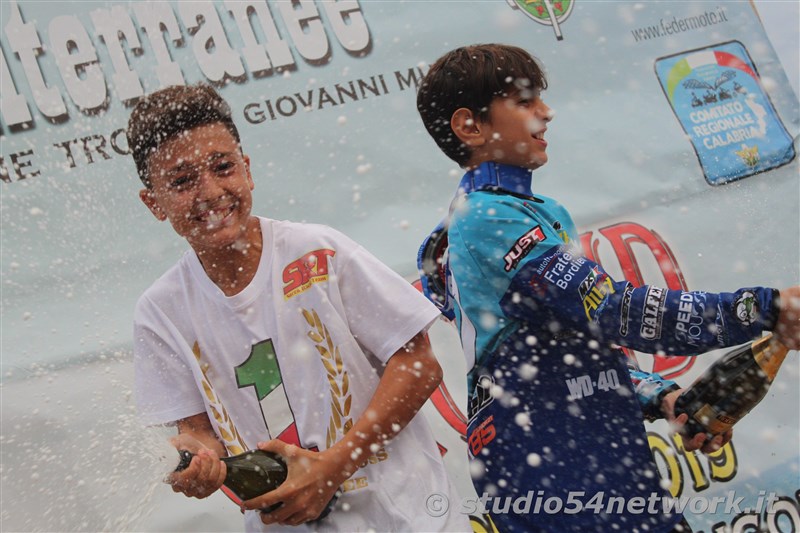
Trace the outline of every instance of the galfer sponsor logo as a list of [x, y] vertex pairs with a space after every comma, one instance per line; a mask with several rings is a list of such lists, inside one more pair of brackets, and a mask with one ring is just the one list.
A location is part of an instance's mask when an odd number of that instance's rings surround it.
[[641, 337], [645, 339], [652, 340], [661, 338], [661, 333], [666, 295], [665, 289], [657, 287], [650, 286], [647, 291], [643, 308], [642, 322], [640, 330]]
[[328, 257], [332, 258], [336, 252], [330, 249], [319, 249], [308, 253], [286, 266], [283, 271], [284, 293], [284, 298], [287, 300], [303, 292], [309, 288], [315, 283], [326, 281], [328, 280]]
[[518, 239], [504, 257], [505, 263], [504, 271], [509, 272], [518, 266], [519, 262], [530, 253], [530, 252], [537, 244], [545, 239], [541, 226], [537, 225]]
[[507, 2], [513, 9], [522, 11], [529, 18], [540, 24], [552, 26], [557, 40], [563, 40], [563, 35], [561, 29], [561, 24], [568, 18], [572, 11], [574, 4], [574, 0], [507, 0]]

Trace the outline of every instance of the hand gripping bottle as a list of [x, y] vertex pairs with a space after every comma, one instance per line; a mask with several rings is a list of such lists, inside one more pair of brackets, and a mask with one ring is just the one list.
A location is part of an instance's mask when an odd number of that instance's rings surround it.
[[[226, 464], [227, 472], [223, 484], [235, 494], [242, 501], [248, 500], [264, 494], [277, 488], [286, 479], [288, 472], [287, 466], [284, 460], [280, 455], [270, 452], [259, 450], [251, 450], [238, 455], [220, 458]], [[188, 467], [194, 454], [186, 450], [179, 450], [181, 459], [176, 471], [180, 471]], [[330, 512], [339, 495], [338, 490], [316, 521], [325, 518]], [[280, 507], [280, 503], [261, 510], [265, 512], [270, 512]]]
[[710, 367], [688, 388], [678, 397], [675, 406], [675, 416], [686, 413], [690, 417], [682, 431], [689, 436], [705, 432], [709, 437], [725, 432], [748, 413], [764, 398], [789, 350], [769, 334], [751, 343], [736, 348], [727, 353]]

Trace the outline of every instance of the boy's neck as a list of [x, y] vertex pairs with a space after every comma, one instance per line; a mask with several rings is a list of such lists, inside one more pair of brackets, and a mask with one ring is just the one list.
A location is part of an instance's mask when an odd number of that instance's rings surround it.
[[223, 292], [227, 296], [232, 296], [242, 291], [253, 279], [260, 263], [263, 245], [263, 240], [260, 221], [257, 217], [251, 216], [244, 234], [245, 238], [237, 242], [218, 249], [194, 249], [206, 274]]

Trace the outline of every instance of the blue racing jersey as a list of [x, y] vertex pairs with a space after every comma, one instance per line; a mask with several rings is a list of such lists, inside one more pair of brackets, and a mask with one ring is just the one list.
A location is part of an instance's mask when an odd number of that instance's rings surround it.
[[[668, 492], [661, 488], [641, 416], [658, 417], [661, 394], [678, 386], [632, 368], [618, 345], [646, 352], [688, 355], [748, 342], [774, 326], [777, 316], [775, 290], [756, 286], [731, 293], [686, 292], [613, 280], [599, 265], [582, 255], [576, 228], [568, 212], [554, 200], [531, 193], [531, 170], [486, 162], [463, 176], [449, 216], [422, 246], [419, 259], [425, 291], [445, 314], [455, 319], [467, 361], [470, 392], [468, 446], [480, 473], [473, 479], [479, 497], [485, 493], [492, 497], [487, 507], [500, 532], [670, 531], [682, 516], [663, 510]], [[430, 251], [445, 252], [438, 261]]]

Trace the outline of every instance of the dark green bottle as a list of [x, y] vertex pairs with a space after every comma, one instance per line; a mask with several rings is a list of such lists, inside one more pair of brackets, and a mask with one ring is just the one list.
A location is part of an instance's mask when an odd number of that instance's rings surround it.
[[[275, 489], [286, 479], [288, 470], [286, 464], [281, 456], [273, 453], [260, 450], [251, 450], [238, 455], [220, 458], [226, 464], [227, 470], [224, 485], [243, 501], [257, 497]], [[184, 450], [179, 450], [182, 459], [175, 471], [180, 471], [188, 467], [193, 456], [191, 452]]]
[[[243, 501], [257, 497], [275, 489], [286, 480], [288, 471], [285, 461], [280, 455], [270, 452], [259, 450], [251, 450], [238, 455], [220, 458], [226, 464], [227, 472], [223, 484], [227, 487], [239, 498]], [[186, 450], [179, 450], [181, 460], [175, 471], [181, 471], [188, 467], [194, 454]], [[331, 511], [341, 492], [337, 491], [317, 520], [325, 518]], [[282, 502], [260, 510], [264, 512], [270, 512], [280, 507]]]
[[676, 416], [687, 412], [689, 419], [681, 432], [690, 437], [700, 433], [706, 433], [709, 437], [726, 432], [760, 402], [765, 396], [789, 350], [769, 334], [749, 344], [738, 347], [727, 353], [710, 367], [689, 387], [677, 399], [674, 410]]

